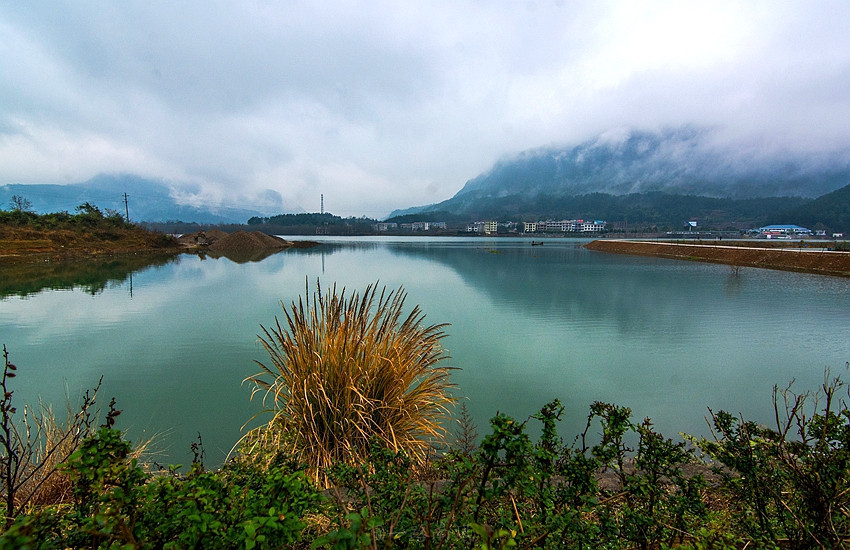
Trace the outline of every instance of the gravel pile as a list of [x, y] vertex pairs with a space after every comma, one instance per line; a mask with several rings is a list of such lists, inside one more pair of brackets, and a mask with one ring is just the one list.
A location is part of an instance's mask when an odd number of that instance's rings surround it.
[[212, 229], [208, 231], [201, 231], [194, 233], [190, 233], [184, 234], [177, 238], [179, 244], [186, 248], [206, 247], [219, 238], [228, 235], [222, 231], [216, 229]]
[[213, 257], [226, 257], [239, 263], [253, 261], [259, 261], [270, 255], [293, 246], [293, 243], [281, 238], [264, 234], [258, 231], [248, 232], [242, 230], [229, 234], [217, 229], [212, 229], [180, 236], [178, 241], [184, 248], [208, 254]]
[[216, 239], [209, 245], [209, 250], [223, 254], [243, 254], [263, 250], [278, 250], [288, 248], [292, 245], [290, 242], [278, 237], [267, 235], [258, 231], [248, 232], [240, 230]]

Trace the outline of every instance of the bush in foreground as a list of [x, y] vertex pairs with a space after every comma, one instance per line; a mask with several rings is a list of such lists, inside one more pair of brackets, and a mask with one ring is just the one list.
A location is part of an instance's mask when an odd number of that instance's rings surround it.
[[261, 471], [230, 464], [218, 472], [206, 472], [200, 464], [195, 464], [187, 475], [179, 475], [174, 470], [153, 476], [145, 472], [129, 454], [131, 447], [118, 430], [104, 425], [73, 454], [65, 465], [65, 472], [73, 481], [73, 499], [68, 505], [45, 507], [19, 517], [0, 538], [0, 549], [40, 548], [204, 548], [209, 549], [254, 548], [281, 548], [299, 541], [306, 524], [303, 519], [307, 511], [316, 508], [320, 495], [302, 472], [291, 472], [277, 465]]
[[[714, 438], [673, 441], [656, 432], [650, 420], [634, 421], [628, 408], [598, 402], [591, 405], [584, 431], [567, 444], [557, 433], [563, 409], [557, 399], [523, 422], [498, 413], [478, 446], [471, 443], [472, 425], [460, 425], [457, 448], [437, 457], [432, 446], [446, 433], [440, 423], [450, 403], [447, 369], [435, 366], [442, 357], [442, 324], [422, 328], [419, 308], [402, 318], [403, 292], [378, 292], [370, 285], [362, 297], [333, 290], [286, 308], [287, 332], [279, 323], [262, 338], [273, 364], [251, 379], [273, 400], [274, 414], [269, 424], [249, 434], [233, 461], [210, 473], [198, 459], [184, 475], [175, 466], [155, 474], [141, 468], [114, 422], [118, 413], [111, 405], [104, 424], [96, 429], [90, 396], [70, 419], [73, 446], [48, 444], [44, 433], [16, 422], [11, 383], [17, 371], [4, 348], [0, 426], [0, 491], [7, 528], [0, 536], [0, 548], [325, 548], [339, 549], [570, 548], [844, 548], [850, 539], [850, 394], [841, 378], [827, 376], [819, 391], [798, 393], [791, 387], [773, 390], [774, 426], [766, 427], [722, 411], [712, 413]], [[54, 475], [66, 482], [65, 497], [44, 505], [28, 491]], [[540, 436], [535, 442], [526, 431], [529, 421], [540, 422]], [[64, 443], [69, 435], [50, 438]]]
[[435, 445], [446, 437], [443, 422], [454, 399], [450, 396], [449, 369], [436, 364], [447, 357], [440, 343], [445, 325], [423, 326], [424, 315], [417, 305], [407, 316], [403, 315], [406, 294], [401, 288], [390, 292], [384, 287], [379, 293], [376, 285], [369, 285], [361, 296], [357, 291], [348, 296], [344, 288], [339, 292], [335, 286], [323, 294], [318, 284], [311, 301], [309, 294], [284, 309], [285, 329], [277, 318], [270, 329], [263, 327], [262, 344], [270, 356], [270, 365], [259, 363], [262, 370], [248, 379], [271, 405], [273, 416], [268, 423], [248, 434], [242, 452], [249, 457], [262, 447], [279, 449], [307, 464], [310, 476], [322, 485], [327, 481], [325, 472], [334, 464], [357, 465], [367, 460], [373, 438], [386, 448], [403, 452], [420, 464]]
[[[703, 463], [693, 446], [661, 437], [647, 420], [635, 422], [628, 408], [602, 403], [592, 404], [585, 430], [567, 445], [556, 432], [564, 408], [555, 400], [523, 423], [500, 413], [490, 421], [490, 430], [475, 449], [460, 448], [422, 465], [372, 438], [367, 457], [354, 464], [338, 463], [325, 472], [333, 486], [322, 494], [298, 463], [281, 454], [262, 468], [247, 461], [229, 461], [218, 471], [206, 471], [198, 461], [183, 475], [174, 468], [157, 474], [147, 473], [130, 455], [130, 445], [109, 421], [82, 443], [61, 469], [72, 483], [72, 497], [66, 504], [35, 507], [21, 513], [0, 537], [0, 549], [13, 548], [391, 548], [444, 549], [467, 548], [659, 548], [845, 548], [848, 535], [848, 463], [850, 411], [838, 394], [842, 383], [833, 379], [818, 396], [822, 399], [802, 416], [797, 393], [788, 400], [790, 417], [778, 416], [780, 425], [803, 429], [799, 432], [772, 430], [716, 412], [717, 438], [697, 444], [718, 461]], [[540, 422], [540, 437], [533, 441], [526, 430], [529, 421]], [[712, 484], [705, 481], [713, 465], [719, 467]], [[812, 404], [817, 394], [800, 394]], [[784, 410], [784, 398], [776, 401], [780, 411]]]

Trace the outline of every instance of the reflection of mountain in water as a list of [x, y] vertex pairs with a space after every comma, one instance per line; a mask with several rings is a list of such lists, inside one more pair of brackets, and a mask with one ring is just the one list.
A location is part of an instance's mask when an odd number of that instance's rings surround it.
[[[474, 247], [447, 247], [412, 245], [397, 245], [389, 248], [393, 253], [437, 261], [453, 269], [471, 286], [487, 294], [494, 303], [533, 319], [568, 319], [580, 325], [615, 321], [622, 332], [647, 331], [680, 332], [691, 329], [699, 317], [682, 318], [680, 304], [695, 301], [694, 292], [705, 293], [705, 285], [695, 285], [688, 275], [695, 269], [721, 269], [716, 266], [690, 264], [647, 258], [626, 257], [592, 252], [583, 248], [582, 243], [547, 243], [543, 246], [531, 247], [529, 243], [518, 243], [514, 246], [483, 243]], [[725, 271], [718, 275], [725, 281]]]
[[92, 295], [99, 294], [109, 287], [120, 285], [129, 278], [132, 273], [178, 261], [179, 256], [155, 254], [129, 254], [100, 258], [90, 258], [83, 260], [11, 265], [0, 267], [0, 299], [10, 296], [24, 297], [46, 289], [55, 290], [81, 289]]

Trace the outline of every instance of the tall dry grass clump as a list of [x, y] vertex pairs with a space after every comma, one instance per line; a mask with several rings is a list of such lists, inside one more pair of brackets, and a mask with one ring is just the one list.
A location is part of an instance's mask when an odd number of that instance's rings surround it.
[[361, 296], [357, 291], [347, 296], [345, 288], [338, 292], [335, 284], [325, 295], [318, 283], [311, 300], [309, 290], [288, 308], [282, 304], [286, 321], [283, 326], [277, 316], [273, 328], [263, 327], [259, 339], [271, 358], [268, 365], [258, 361], [261, 371], [245, 380], [255, 383], [252, 399], [258, 392], [274, 414], [269, 422], [249, 433], [242, 445], [243, 457], [271, 446], [305, 463], [314, 479], [324, 485], [325, 469], [336, 463], [358, 464], [364, 462], [373, 438], [394, 451], [402, 450], [415, 460], [423, 460], [433, 445], [444, 440], [446, 431], [442, 424], [454, 400], [450, 393], [449, 368], [436, 365], [447, 356], [441, 344], [446, 324], [423, 326], [425, 316], [417, 306], [403, 316], [406, 293], [402, 288], [388, 292], [385, 286], [378, 292], [377, 285], [369, 285]]

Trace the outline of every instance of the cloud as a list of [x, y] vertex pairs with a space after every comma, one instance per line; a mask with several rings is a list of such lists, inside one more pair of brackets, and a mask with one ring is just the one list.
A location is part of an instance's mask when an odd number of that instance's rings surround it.
[[848, 149], [850, 110], [850, 49], [845, 8], [834, 1], [797, 2], [581, 1], [480, 2], [298, 1], [282, 3], [251, 0], [237, 5], [218, 1], [99, 3], [81, 0], [5, 3], [0, 12], [0, 183], [68, 182], [85, 180], [100, 172], [129, 172], [202, 187], [211, 198], [259, 197], [268, 188], [280, 194], [286, 207], [316, 210], [322, 193], [329, 211], [339, 214], [381, 216], [393, 209], [444, 200], [501, 156], [551, 143], [576, 143], [618, 127], [655, 128], [688, 124], [717, 128], [720, 142], [774, 151], [815, 154]]

